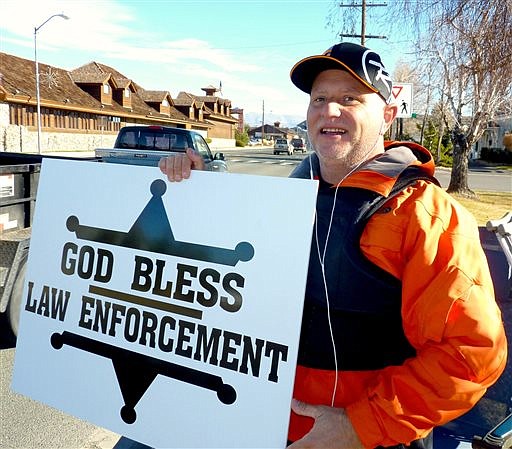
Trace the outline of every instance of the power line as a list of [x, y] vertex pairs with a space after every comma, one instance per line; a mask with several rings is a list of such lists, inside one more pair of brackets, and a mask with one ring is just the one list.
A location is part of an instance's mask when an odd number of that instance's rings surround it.
[[283, 47], [301, 45], [309, 44], [324, 43], [328, 41], [325, 39], [323, 40], [310, 41], [296, 42], [285, 43], [268, 45], [250, 46], [230, 47], [221, 47], [223, 48], [210, 47], [215, 50], [229, 50], [252, 49], [261, 49], [270, 48]]
[[387, 6], [387, 4], [385, 3], [378, 4], [374, 3], [370, 4], [367, 4], [366, 0], [362, 0], [362, 4], [345, 4], [341, 3], [340, 7], [361, 7], [361, 35], [351, 34], [340, 34], [340, 37], [360, 37], [361, 41], [361, 45], [365, 45], [366, 38], [388, 39], [386, 36], [370, 35], [366, 34], [366, 7], [383, 6]]

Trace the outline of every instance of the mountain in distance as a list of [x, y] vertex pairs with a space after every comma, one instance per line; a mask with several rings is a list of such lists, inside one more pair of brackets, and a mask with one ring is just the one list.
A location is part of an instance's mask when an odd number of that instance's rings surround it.
[[[272, 125], [276, 122], [279, 122], [281, 128], [292, 128], [301, 123], [305, 120], [305, 116], [301, 115], [293, 115], [277, 114], [270, 112], [265, 114], [264, 118], [265, 124]], [[244, 112], [244, 119], [245, 123], [252, 127], [261, 126], [262, 124], [262, 112]]]

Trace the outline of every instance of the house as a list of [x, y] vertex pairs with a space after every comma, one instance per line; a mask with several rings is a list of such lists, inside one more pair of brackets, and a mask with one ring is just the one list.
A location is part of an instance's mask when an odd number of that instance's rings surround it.
[[275, 122], [274, 125], [265, 124], [261, 126], [251, 128], [248, 132], [249, 138], [261, 139], [274, 140], [277, 138], [283, 138], [291, 139], [295, 133], [287, 128], [280, 128], [280, 122]]
[[200, 102], [203, 102], [205, 107], [203, 114], [205, 121], [211, 123], [215, 123], [215, 127], [211, 129], [209, 136], [212, 140], [217, 139], [224, 139], [234, 135], [233, 133], [238, 124], [238, 119], [231, 116], [231, 101], [214, 95], [221, 90], [211, 86], [201, 88], [205, 93], [205, 95], [198, 96], [194, 95], [194, 98]]
[[487, 124], [487, 127], [480, 139], [476, 142], [471, 151], [470, 158], [473, 159], [479, 159], [482, 151], [484, 149], [495, 151], [505, 150], [505, 134], [512, 134], [512, 116], [503, 115], [495, 118]]
[[[97, 62], [92, 62], [70, 71], [39, 62], [40, 107], [41, 127], [40, 139], [42, 152], [74, 150], [92, 151], [97, 147], [111, 147], [120, 128], [129, 124], [158, 125], [178, 127], [196, 130], [205, 137], [212, 139], [212, 147], [218, 148], [234, 146], [234, 135], [237, 119], [230, 115], [231, 101], [213, 96], [208, 103], [197, 100], [197, 113], [190, 114], [190, 105], [185, 112], [180, 101], [176, 105], [170, 91], [146, 90], [113, 68]], [[38, 151], [37, 99], [34, 61], [0, 52], [0, 151], [15, 151], [34, 152]], [[209, 104], [214, 106], [210, 111]]]
[[214, 94], [219, 90], [214, 87], [209, 86], [201, 89], [206, 92], [206, 95], [196, 95], [186, 92], [181, 91], [174, 100], [174, 104], [176, 108], [191, 119], [197, 119], [212, 125], [208, 132], [208, 136], [211, 140], [213, 147], [217, 147], [216, 142], [234, 138], [234, 130], [244, 126], [239, 124], [240, 118], [233, 117], [231, 110], [231, 100], [220, 98]]

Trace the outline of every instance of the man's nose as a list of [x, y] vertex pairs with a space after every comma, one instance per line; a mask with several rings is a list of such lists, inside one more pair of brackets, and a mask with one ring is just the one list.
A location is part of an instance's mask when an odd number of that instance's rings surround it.
[[335, 101], [330, 101], [326, 103], [326, 113], [328, 117], [337, 117], [341, 116], [342, 112], [342, 106], [338, 103]]

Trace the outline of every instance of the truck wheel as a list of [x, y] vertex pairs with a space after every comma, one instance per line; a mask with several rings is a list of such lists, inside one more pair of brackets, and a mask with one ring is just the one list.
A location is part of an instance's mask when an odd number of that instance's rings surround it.
[[26, 266], [27, 258], [25, 257], [19, 262], [18, 270], [11, 292], [11, 294], [8, 306], [8, 317], [10, 326], [13, 334], [16, 338], [18, 336], [19, 324], [21, 310], [23, 290], [26, 271]]

